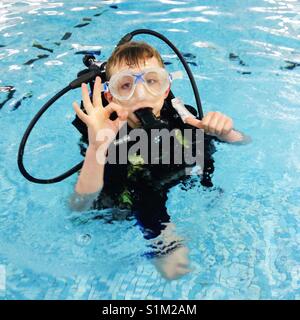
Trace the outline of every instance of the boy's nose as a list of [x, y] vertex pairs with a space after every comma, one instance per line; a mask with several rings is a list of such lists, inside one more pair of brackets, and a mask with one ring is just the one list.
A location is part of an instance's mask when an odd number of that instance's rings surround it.
[[142, 82], [138, 82], [135, 89], [135, 96], [140, 99], [145, 97], [146, 92], [145, 91], [145, 87], [143, 83]]

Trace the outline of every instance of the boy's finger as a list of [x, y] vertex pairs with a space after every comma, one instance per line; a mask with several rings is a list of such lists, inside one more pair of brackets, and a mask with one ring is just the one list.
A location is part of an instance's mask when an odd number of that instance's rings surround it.
[[125, 121], [126, 120], [128, 116], [128, 112], [126, 111], [120, 111], [122, 112], [118, 113], [118, 117], [119, 117], [121, 121]]
[[80, 108], [80, 107], [77, 102], [73, 102], [73, 107], [76, 113], [81, 120], [85, 123], [87, 122], [88, 117]]
[[114, 103], [111, 103], [105, 107], [104, 110], [107, 114], [109, 117], [111, 113], [116, 112], [121, 119], [124, 120], [127, 118], [128, 112], [126, 111], [120, 106]]
[[223, 127], [223, 132], [225, 135], [229, 133], [233, 128], [233, 121], [231, 119], [227, 119], [225, 122], [224, 129]]
[[221, 135], [224, 134], [224, 130], [225, 124], [227, 119], [224, 117], [223, 117], [219, 119], [217, 123], [215, 128], [215, 132], [217, 135]]
[[216, 130], [217, 124], [220, 118], [218, 113], [216, 111], [211, 117], [209, 122], [208, 125], [208, 132], [212, 134], [216, 134]]
[[82, 95], [84, 107], [88, 114], [90, 114], [93, 110], [94, 107], [93, 106], [90, 99], [89, 94], [88, 88], [86, 84], [84, 83], [83, 82], [81, 86], [82, 90]]
[[208, 129], [209, 121], [210, 123], [212, 116], [213, 118], [214, 113], [213, 112], [209, 112], [203, 117], [202, 122], [203, 125], [206, 130]]
[[94, 84], [93, 97], [93, 103], [94, 107], [101, 108], [103, 108], [102, 104], [101, 89], [102, 84], [101, 79], [99, 76], [97, 76]]

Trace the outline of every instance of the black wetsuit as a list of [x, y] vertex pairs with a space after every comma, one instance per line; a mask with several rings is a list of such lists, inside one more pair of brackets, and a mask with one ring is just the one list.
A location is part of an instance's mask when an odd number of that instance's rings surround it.
[[[185, 174], [185, 164], [180, 165], [172, 163], [170, 165], [160, 164], [156, 165], [146, 164], [133, 164], [129, 162], [128, 164], [106, 164], [104, 174], [104, 186], [96, 202], [95, 201], [92, 209], [103, 209], [116, 207], [122, 209], [127, 209], [131, 213], [131, 217], [135, 218], [142, 230], [145, 238], [149, 239], [157, 237], [165, 227], [164, 223], [170, 222], [170, 217], [167, 211], [166, 204], [168, 190], [179, 183], [188, 181], [189, 176]], [[212, 155], [215, 150], [212, 136], [204, 135], [204, 164], [203, 173], [200, 179], [203, 186], [208, 187], [212, 187], [211, 176], [214, 170], [214, 162]], [[168, 121], [169, 125], [169, 129], [178, 129], [181, 131], [186, 128], [196, 130], [200, 130], [191, 126], [184, 124], [177, 112], [173, 107], [165, 102], [161, 112], [160, 118]], [[85, 154], [87, 139], [87, 128], [78, 117], [72, 123], [82, 134], [81, 152], [84, 157]], [[196, 113], [194, 108], [186, 105], [187, 109], [194, 114]], [[100, 213], [99, 218], [104, 217]], [[116, 140], [121, 138], [117, 135]], [[128, 148], [130, 147], [130, 143], [128, 143]]]

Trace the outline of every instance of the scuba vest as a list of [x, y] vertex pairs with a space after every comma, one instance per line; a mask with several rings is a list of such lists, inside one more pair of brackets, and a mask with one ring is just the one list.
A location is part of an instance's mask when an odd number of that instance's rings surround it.
[[[160, 161], [163, 157], [167, 156], [169, 160], [168, 164], [161, 163], [152, 164], [148, 161], [142, 158], [140, 154], [128, 154], [128, 160], [126, 164], [122, 164], [118, 163], [114, 164], [107, 162], [104, 169], [104, 186], [100, 195], [93, 205], [93, 209], [101, 209], [114, 207], [132, 209], [135, 203], [144, 198], [144, 195], [154, 192], [161, 194], [166, 192], [169, 188], [181, 182], [187, 181], [189, 177], [186, 173], [185, 169], [191, 165], [184, 162], [179, 164], [175, 163], [173, 155], [177, 152], [181, 152], [186, 148], [191, 148], [194, 154], [199, 149], [204, 153], [204, 165], [202, 169], [201, 184], [207, 187], [213, 186], [210, 179], [213, 171], [213, 162], [212, 155], [215, 150], [212, 137], [204, 134], [203, 144], [202, 148], [197, 149], [196, 132], [198, 129], [183, 122], [180, 116], [167, 98], [160, 112], [160, 119], [164, 120], [168, 125], [168, 129], [175, 132], [174, 139], [177, 143], [171, 144], [167, 155], [163, 148], [159, 155]], [[81, 153], [84, 157], [88, 142], [87, 127], [77, 116], [72, 123], [82, 135], [80, 142]], [[125, 141], [127, 150], [136, 142], [126, 141], [118, 133], [114, 141]], [[187, 139], [183, 134], [185, 129], [191, 129], [192, 134], [191, 139]], [[192, 106], [185, 105], [188, 111], [195, 115], [196, 111]], [[151, 156], [151, 141], [148, 142], [149, 152]], [[118, 155], [118, 143], [115, 150]], [[174, 148], [178, 147], [178, 151]]]

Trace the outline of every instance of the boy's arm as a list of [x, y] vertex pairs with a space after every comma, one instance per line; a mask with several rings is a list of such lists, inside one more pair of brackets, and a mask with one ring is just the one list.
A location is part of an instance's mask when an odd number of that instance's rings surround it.
[[96, 149], [89, 146], [86, 152], [85, 160], [75, 187], [74, 193], [70, 196], [69, 205], [70, 209], [76, 211], [81, 211], [88, 210], [91, 206], [93, 202], [97, 197], [100, 191], [102, 190], [104, 182], [104, 160], [100, 164], [97, 160], [96, 153]]
[[239, 144], [247, 144], [251, 142], [251, 137], [246, 135], [239, 131], [233, 128], [233, 122], [231, 118], [219, 112], [209, 112], [204, 116], [202, 120], [196, 119], [197, 111], [191, 106], [187, 105], [183, 105], [182, 101], [178, 98], [172, 99], [172, 104], [180, 116], [183, 122], [193, 126], [204, 130], [206, 134], [213, 136], [220, 141], [230, 143]]
[[219, 140], [223, 142], [238, 144], [247, 144], [251, 142], [251, 137], [246, 135], [239, 131], [233, 128], [233, 122], [231, 118], [219, 112], [208, 112], [203, 118], [202, 120], [197, 119], [193, 114], [189, 113], [184, 114], [184, 118], [183, 121], [188, 124], [198, 128], [203, 129], [206, 134], [213, 136]]

